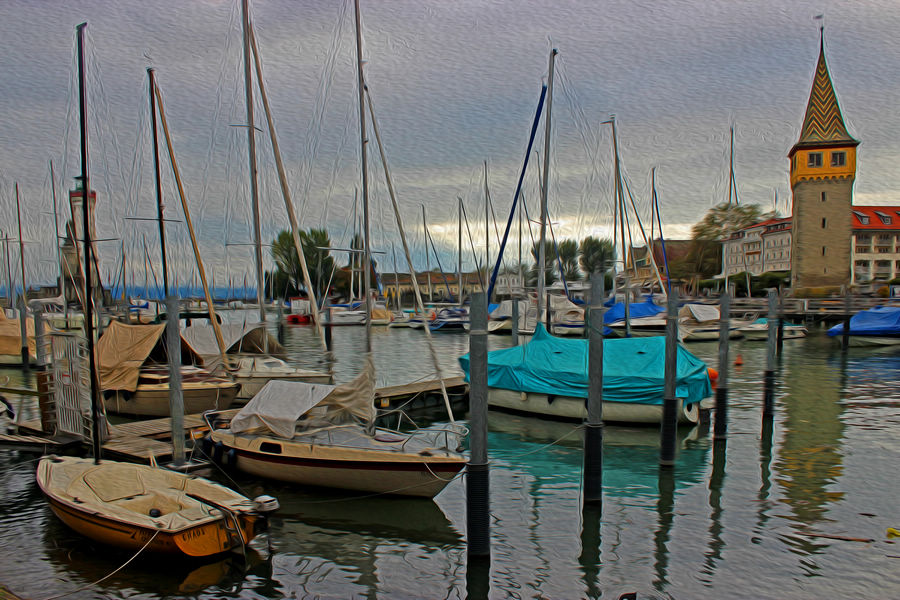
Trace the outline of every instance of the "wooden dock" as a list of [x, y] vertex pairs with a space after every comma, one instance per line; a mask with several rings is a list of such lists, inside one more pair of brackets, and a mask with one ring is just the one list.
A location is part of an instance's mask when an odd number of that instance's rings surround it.
[[[110, 425], [110, 436], [101, 444], [103, 455], [109, 458], [131, 462], [148, 463], [154, 460], [160, 463], [169, 462], [172, 457], [172, 443], [171, 418], [165, 417]], [[384, 410], [402, 406], [406, 412], [443, 404], [440, 394], [440, 380], [430, 380], [376, 389], [375, 395], [376, 406]], [[20, 436], [0, 436], [0, 447], [4, 446], [4, 437], [21, 439], [21, 448], [29, 447], [38, 452], [51, 452], [60, 450], [60, 444], [43, 433], [40, 420], [31, 420], [19, 424]], [[201, 414], [184, 415], [183, 425], [187, 452], [193, 447], [191, 440], [199, 440], [209, 430]], [[444, 383], [452, 402], [458, 404], [467, 398], [468, 385], [462, 377], [444, 378]], [[237, 413], [239, 408], [222, 411], [223, 416], [230, 417]], [[14, 447], [11, 439], [9, 447]]]

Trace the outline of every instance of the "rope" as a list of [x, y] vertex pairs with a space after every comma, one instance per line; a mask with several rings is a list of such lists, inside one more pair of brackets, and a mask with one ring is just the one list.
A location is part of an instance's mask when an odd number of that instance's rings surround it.
[[80, 592], [100, 583], [111, 577], [123, 569], [142, 553], [159, 534], [159, 530], [157, 530], [151, 537], [135, 554], [119, 567], [100, 579], [79, 588], [75, 590], [47, 598], [44, 600], [54, 600]]

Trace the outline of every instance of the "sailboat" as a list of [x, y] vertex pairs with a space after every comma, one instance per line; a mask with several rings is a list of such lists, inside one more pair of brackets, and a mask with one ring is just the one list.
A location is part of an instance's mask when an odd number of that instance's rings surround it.
[[[465, 429], [452, 423], [438, 431], [420, 430], [409, 433], [374, 427], [375, 374], [371, 356], [371, 318], [366, 318], [366, 357], [364, 371], [350, 382], [337, 386], [294, 382], [272, 381], [229, 421], [220, 414], [207, 414], [210, 431], [207, 443], [223, 450], [222, 456], [231, 457], [236, 468], [249, 474], [297, 483], [365, 492], [433, 497], [443, 489], [467, 463], [466, 458], [456, 451]], [[362, 193], [364, 222], [364, 264], [371, 265], [369, 237], [364, 94], [365, 85], [362, 70], [359, 7], [356, 1], [357, 60], [360, 120]], [[372, 312], [371, 268], [363, 272], [366, 316]]]
[[[100, 431], [101, 410], [94, 357], [92, 301], [85, 301], [85, 322], [90, 370], [89, 385], [91, 398], [93, 458], [46, 456], [39, 462], [36, 473], [37, 484], [46, 497], [53, 512], [67, 525], [79, 533], [100, 542], [128, 550], [194, 558], [211, 556], [234, 550], [244, 550], [253, 537], [265, 528], [265, 510], [277, 508], [277, 501], [266, 496], [253, 501], [216, 483], [152, 466], [121, 463], [101, 460]], [[82, 180], [86, 194], [90, 190], [87, 158], [83, 47], [85, 23], [78, 26], [78, 58], [82, 132]], [[90, 229], [85, 226], [85, 290], [91, 287]], [[83, 206], [83, 221], [88, 224], [88, 209]]]

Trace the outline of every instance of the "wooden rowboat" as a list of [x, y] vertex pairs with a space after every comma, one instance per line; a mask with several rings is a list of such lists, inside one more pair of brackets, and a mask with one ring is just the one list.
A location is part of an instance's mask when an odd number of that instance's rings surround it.
[[49, 456], [40, 460], [36, 477], [38, 485], [47, 498], [54, 513], [67, 525], [77, 532], [96, 541], [132, 551], [144, 548], [151, 553], [197, 558], [208, 557], [234, 550], [241, 551], [255, 535], [265, 529], [266, 519], [260, 499], [253, 501], [225, 487], [207, 480], [151, 466], [105, 461], [95, 465], [93, 459]]

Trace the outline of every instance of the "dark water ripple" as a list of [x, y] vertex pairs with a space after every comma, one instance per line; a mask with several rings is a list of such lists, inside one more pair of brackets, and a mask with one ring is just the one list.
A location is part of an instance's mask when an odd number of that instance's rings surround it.
[[[256, 551], [246, 566], [230, 559], [204, 565], [182, 565], [139, 559], [113, 578], [71, 597], [82, 598], [477, 598], [484, 577], [494, 598], [613, 598], [636, 591], [639, 598], [900, 598], [900, 546], [885, 538], [886, 527], [898, 527], [896, 470], [900, 453], [900, 353], [854, 349], [843, 356], [833, 341], [816, 332], [806, 340], [787, 340], [779, 362], [775, 424], [766, 430], [761, 418], [765, 344], [737, 341], [730, 347], [730, 362], [740, 355], [742, 367], [731, 365], [729, 381], [729, 435], [726, 448], [712, 443], [707, 426], [680, 431], [678, 464], [669, 472], [658, 469], [658, 433], [651, 429], [605, 428], [603, 507], [581, 512], [581, 433], [572, 425], [492, 412], [490, 416], [492, 559], [487, 571], [468, 563], [465, 546], [465, 481], [453, 481], [435, 502], [386, 498], [350, 499], [342, 493], [300, 490], [288, 485], [237, 477], [237, 483], [248, 493], [272, 492], [284, 506], [271, 523], [271, 556], [265, 538], [253, 542]], [[75, 535], [51, 514], [34, 483], [32, 457], [0, 450], [0, 583], [29, 598], [42, 598], [86, 586], [118, 567], [127, 558]], [[376, 329], [373, 344], [379, 385], [397, 384], [435, 376], [423, 333], [405, 329]], [[334, 329], [334, 371], [339, 382], [349, 380], [363, 368], [363, 328]], [[309, 327], [286, 327], [284, 341], [294, 363], [309, 368], [327, 368]], [[444, 375], [459, 375], [457, 357], [469, 350], [466, 335], [447, 333], [434, 335]], [[716, 367], [716, 343], [691, 345], [690, 350]], [[490, 336], [491, 347], [507, 347], [510, 338]], [[23, 414], [36, 417], [36, 405], [26, 400]], [[16, 383], [24, 383], [18, 371], [9, 371]], [[867, 543], [836, 537], [873, 539]]]

